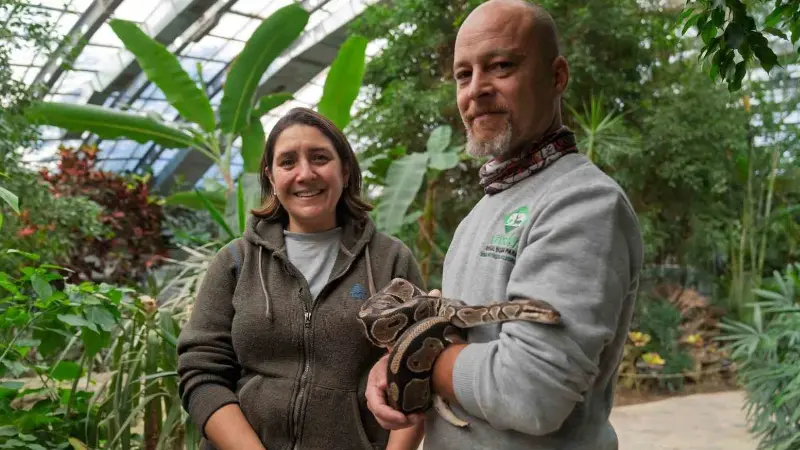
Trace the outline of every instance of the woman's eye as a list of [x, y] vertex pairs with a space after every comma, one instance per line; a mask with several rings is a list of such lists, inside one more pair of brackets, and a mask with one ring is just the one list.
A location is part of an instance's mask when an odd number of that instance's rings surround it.
[[294, 162], [290, 159], [284, 159], [279, 162], [279, 166], [282, 167], [288, 167], [292, 165], [293, 163]]

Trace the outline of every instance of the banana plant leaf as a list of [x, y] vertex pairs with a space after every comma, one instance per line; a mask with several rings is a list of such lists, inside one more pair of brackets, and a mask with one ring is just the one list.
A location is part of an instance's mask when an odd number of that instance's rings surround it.
[[457, 148], [451, 148], [450, 145], [452, 137], [452, 130], [448, 125], [442, 125], [433, 130], [427, 142], [427, 148], [429, 156], [429, 167], [433, 169], [442, 171], [451, 169], [457, 165], [459, 161], [459, 156]]
[[376, 209], [376, 225], [379, 230], [391, 234], [395, 233], [403, 223], [407, 211], [417, 194], [423, 181], [428, 164], [429, 157], [428, 153], [413, 153], [393, 162], [388, 171], [386, 181], [386, 186]]
[[246, 216], [244, 195], [242, 182], [237, 183], [237, 205], [238, 229], [239, 235], [243, 235], [245, 230]]
[[243, 159], [243, 170], [247, 173], [258, 173], [260, 169], [260, 162], [265, 149], [265, 133], [260, 119], [256, 117], [252, 117], [249, 126], [241, 132], [242, 141], [241, 148], [241, 155]]
[[232, 230], [239, 230], [239, 235], [243, 234], [247, 216], [249, 211], [260, 206], [261, 202], [261, 188], [258, 174], [252, 173], [243, 173], [237, 183], [237, 187], [236, 191], [227, 194], [227, 204], [224, 209], [225, 221]]
[[342, 44], [326, 78], [321, 99], [318, 105], [318, 111], [329, 119], [341, 129], [345, 128], [351, 119], [351, 108], [359, 92], [363, 80], [365, 69], [366, 48], [368, 41], [364, 36], [352, 35]]
[[253, 110], [252, 117], [258, 119], [273, 109], [294, 98], [291, 93], [281, 92], [279, 93], [270, 94], [260, 98]]
[[211, 202], [199, 189], [195, 189], [196, 194], [204, 204], [211, 216], [212, 220], [220, 226], [221, 230], [227, 233], [229, 239], [235, 239], [238, 235], [234, 233], [232, 229], [226, 221], [224, 216], [222, 212], [215, 206]]
[[4, 188], [0, 185], [0, 199], [2, 199], [19, 215], [19, 203], [18, 196]]
[[248, 40], [241, 52], [233, 63], [226, 79], [220, 106], [220, 128], [225, 132], [236, 134], [248, 126], [253, 109], [254, 98], [259, 81], [271, 63], [300, 36], [308, 21], [309, 13], [298, 4], [293, 4], [280, 9], [263, 21]]
[[[206, 210], [206, 204], [200, 196], [194, 191], [184, 191], [172, 194], [165, 199], [165, 204], [170, 205], [177, 205], [186, 207], [197, 210]], [[204, 191], [205, 198], [216, 208], [220, 210], [225, 210], [227, 199], [224, 191]]]
[[217, 124], [209, 99], [205, 93], [190, 77], [181, 66], [177, 58], [163, 45], [146, 34], [133, 22], [113, 18], [108, 24], [124, 44], [127, 50], [131, 51], [149, 80], [155, 84], [164, 94], [167, 100], [180, 114], [185, 119], [201, 126], [206, 132], [212, 132]]
[[89, 131], [105, 139], [124, 137], [140, 143], [154, 142], [166, 148], [192, 148], [204, 149], [204, 145], [188, 133], [151, 117], [113, 110], [95, 105], [85, 105], [51, 102], [40, 102], [32, 105], [25, 111], [28, 118], [36, 123], [54, 126], [77, 132]]

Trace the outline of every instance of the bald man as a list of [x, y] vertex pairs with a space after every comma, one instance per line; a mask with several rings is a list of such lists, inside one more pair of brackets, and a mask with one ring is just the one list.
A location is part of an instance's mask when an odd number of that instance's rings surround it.
[[[636, 216], [622, 189], [577, 150], [573, 133], [562, 124], [560, 102], [569, 80], [569, 66], [559, 50], [556, 28], [550, 15], [539, 6], [519, 0], [490, 0], [474, 10], [460, 27], [455, 45], [454, 73], [458, 107], [467, 131], [469, 155], [491, 157], [480, 170], [480, 183], [486, 194], [458, 227], [444, 262], [442, 295], [476, 305], [493, 301], [532, 297], [547, 301], [560, 311], [564, 326], [551, 326], [518, 321], [470, 329], [467, 345], [450, 345], [436, 360], [431, 385], [470, 426], [458, 429], [429, 409], [424, 425], [426, 449], [536, 449], [609, 450], [618, 448], [617, 437], [609, 421], [618, 366], [631, 319], [643, 256], [643, 244]], [[367, 396], [369, 407], [382, 426], [391, 430], [419, 423], [420, 416], [407, 417], [385, 405], [385, 358], [373, 367]]]

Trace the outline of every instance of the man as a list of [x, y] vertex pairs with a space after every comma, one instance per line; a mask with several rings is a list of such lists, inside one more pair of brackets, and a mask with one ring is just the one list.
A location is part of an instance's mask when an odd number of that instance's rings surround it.
[[[563, 328], [518, 321], [470, 329], [467, 345], [450, 345], [436, 360], [431, 388], [450, 403], [455, 414], [471, 424], [466, 428], [453, 427], [431, 410], [424, 425], [426, 449], [617, 449], [617, 437], [609, 421], [617, 371], [632, 314], [643, 255], [641, 235], [635, 214], [621, 188], [576, 150], [573, 133], [562, 125], [560, 102], [569, 80], [568, 63], [559, 51], [557, 32], [551, 17], [541, 7], [521, 0], [490, 0], [474, 10], [460, 28], [455, 45], [454, 74], [457, 86], [457, 103], [468, 134], [468, 154], [493, 157], [480, 170], [480, 182], [486, 194], [457, 228], [445, 260], [442, 295], [475, 304], [529, 297], [548, 301], [562, 313]], [[370, 409], [384, 428], [399, 429], [419, 422], [420, 416], [407, 417], [385, 405], [385, 357], [373, 368], [367, 398]]]

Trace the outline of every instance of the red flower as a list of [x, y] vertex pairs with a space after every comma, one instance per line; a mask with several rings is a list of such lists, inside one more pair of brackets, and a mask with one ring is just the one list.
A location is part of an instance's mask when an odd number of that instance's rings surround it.
[[20, 237], [27, 237], [33, 234], [37, 231], [36, 227], [32, 226], [30, 226], [22, 229], [18, 231], [17, 235]]

